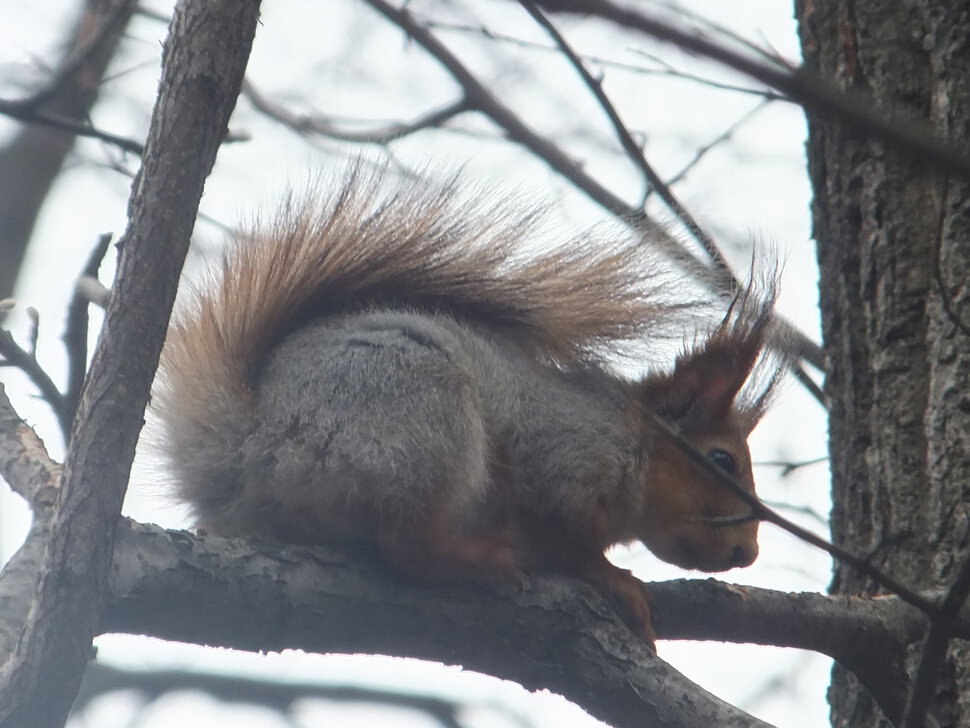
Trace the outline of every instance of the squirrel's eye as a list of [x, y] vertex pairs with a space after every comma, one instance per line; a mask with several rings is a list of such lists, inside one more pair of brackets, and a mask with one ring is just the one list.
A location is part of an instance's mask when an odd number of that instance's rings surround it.
[[727, 473], [733, 476], [737, 474], [737, 463], [735, 458], [730, 452], [718, 448], [714, 448], [707, 453], [707, 457], [711, 462], [719, 467]]

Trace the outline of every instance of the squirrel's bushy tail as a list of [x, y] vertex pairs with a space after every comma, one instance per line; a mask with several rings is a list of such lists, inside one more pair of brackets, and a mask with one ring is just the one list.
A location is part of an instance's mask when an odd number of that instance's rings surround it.
[[547, 361], [570, 364], [669, 326], [675, 312], [690, 305], [670, 294], [647, 247], [637, 236], [612, 237], [584, 235], [546, 250], [534, 250], [533, 238], [543, 214], [540, 208], [525, 209], [507, 199], [496, 202], [469, 201], [470, 191], [453, 182], [442, 186], [409, 180], [393, 182], [359, 169], [350, 173], [339, 188], [319, 201], [307, 198], [287, 201], [274, 218], [236, 236], [215, 275], [203, 281], [173, 321], [162, 358], [155, 402], [163, 427], [162, 445], [171, 461], [187, 502], [228, 501], [239, 479], [246, 436], [250, 429], [251, 387], [254, 370], [282, 335], [315, 317], [363, 307], [395, 306], [449, 313], [516, 340]]

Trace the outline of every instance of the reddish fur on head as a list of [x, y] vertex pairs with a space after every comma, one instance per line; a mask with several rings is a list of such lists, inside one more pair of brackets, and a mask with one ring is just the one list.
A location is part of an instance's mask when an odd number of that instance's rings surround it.
[[[673, 373], [649, 376], [640, 384], [640, 402], [646, 411], [664, 419], [701, 453], [724, 468], [753, 494], [754, 484], [747, 437], [764, 413], [780, 369], [774, 369], [760, 391], [742, 391], [762, 359], [774, 295], [756, 296], [747, 288], [736, 297], [722, 323], [700, 347], [678, 357]], [[753, 563], [758, 553], [756, 519], [731, 525], [713, 525], [709, 519], [742, 518], [750, 509], [715, 477], [697, 466], [679, 444], [647, 421], [649, 456], [647, 494], [640, 538], [659, 558], [684, 568], [716, 572]]]

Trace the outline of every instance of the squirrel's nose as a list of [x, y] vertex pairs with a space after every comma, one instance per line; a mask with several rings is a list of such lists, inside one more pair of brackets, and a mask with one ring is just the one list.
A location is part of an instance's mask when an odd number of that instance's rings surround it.
[[739, 544], [734, 547], [729, 560], [730, 568], [747, 566], [754, 562], [757, 556], [757, 548], [750, 549]]

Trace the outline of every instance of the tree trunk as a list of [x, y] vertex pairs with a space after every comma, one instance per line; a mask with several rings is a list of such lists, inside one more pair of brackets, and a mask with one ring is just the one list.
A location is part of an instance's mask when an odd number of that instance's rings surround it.
[[[874, 563], [919, 589], [949, 587], [970, 545], [970, 327], [967, 286], [970, 257], [970, 188], [967, 181], [828, 119], [809, 114], [808, 159], [814, 190], [813, 213], [821, 275], [820, 292], [830, 400], [830, 451], [833, 480], [832, 538], [838, 543], [872, 557]], [[941, 136], [963, 145], [970, 136], [970, 6], [963, 0], [878, 0], [862, 4], [829, 0], [795, 0], [806, 67], [850, 92], [862, 92], [889, 116], [928, 121]], [[970, 726], [970, 650], [965, 642], [952, 642], [931, 710], [941, 726]], [[833, 726], [886, 726], [884, 717], [852, 675], [836, 668], [829, 694]], [[877, 593], [874, 584], [837, 564], [831, 591], [841, 593]]]

